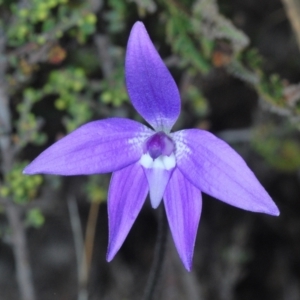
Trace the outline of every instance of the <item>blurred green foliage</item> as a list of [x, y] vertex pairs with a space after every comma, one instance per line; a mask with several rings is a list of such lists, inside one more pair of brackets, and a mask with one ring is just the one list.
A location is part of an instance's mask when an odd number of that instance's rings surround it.
[[16, 121], [16, 130], [17, 134], [14, 135], [14, 139], [16, 147], [20, 150], [25, 147], [28, 143], [32, 143], [36, 145], [42, 145], [46, 141], [47, 137], [45, 133], [39, 131], [40, 125], [41, 123], [35, 116], [32, 112], [32, 108], [34, 104], [40, 100], [41, 94], [40, 92], [34, 89], [30, 88], [26, 88], [23, 92], [23, 101], [18, 103], [16, 109], [19, 114], [19, 118]]
[[278, 129], [278, 124], [271, 122], [261, 124], [255, 129], [254, 136], [252, 143], [253, 148], [275, 169], [287, 172], [293, 172], [299, 170], [300, 166], [300, 143], [298, 139], [297, 140], [298, 132], [291, 125], [285, 122], [280, 122], [280, 129]]
[[107, 192], [108, 178], [101, 176], [102, 177], [95, 175], [94, 176], [90, 176], [89, 180], [85, 187], [85, 190], [88, 196], [88, 199], [92, 202], [96, 202], [98, 203], [105, 202], [107, 198]]
[[51, 39], [61, 38], [69, 28], [73, 29], [68, 33], [82, 43], [86, 40], [87, 36], [93, 33], [95, 29], [96, 17], [93, 13], [89, 12], [87, 5], [72, 5], [72, 1], [66, 0], [47, 0], [43, 1], [39, 0], [33, 0], [23, 3], [12, 3], [9, 7], [10, 13], [13, 15], [14, 19], [7, 31], [8, 45], [15, 47], [31, 42], [34, 42], [40, 45], [44, 44]]
[[25, 224], [26, 225], [30, 227], [39, 228], [44, 224], [45, 220], [45, 218], [40, 209], [36, 208], [31, 208], [33, 209], [28, 210], [26, 215]]
[[47, 95], [54, 95], [57, 97], [55, 101], [55, 106], [57, 110], [67, 111], [68, 115], [63, 121], [65, 125], [68, 132], [75, 130], [79, 126], [91, 119], [92, 115], [92, 110], [89, 104], [89, 102], [84, 95], [84, 89], [87, 83], [87, 79], [84, 70], [80, 68], [70, 67], [66, 69], [55, 70], [50, 73], [48, 81], [44, 86], [42, 90], [42, 93], [44, 97]]
[[0, 184], [0, 197], [8, 197], [12, 199], [15, 203], [20, 204], [25, 204], [29, 201], [33, 200], [37, 196], [38, 190], [43, 181], [42, 175], [27, 176], [23, 176], [22, 172], [24, 168], [29, 162], [21, 162], [23, 163], [18, 163], [13, 167], [9, 173], [5, 175], [4, 181]]

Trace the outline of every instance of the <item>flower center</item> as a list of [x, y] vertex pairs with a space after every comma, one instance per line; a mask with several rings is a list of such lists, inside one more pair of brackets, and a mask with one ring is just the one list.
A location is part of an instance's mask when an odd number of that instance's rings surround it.
[[165, 156], [170, 156], [174, 150], [174, 144], [171, 138], [167, 136], [164, 132], [158, 132], [149, 138], [146, 142], [144, 148], [144, 153], [148, 153], [152, 158], [154, 160], [160, 156], [162, 155]]
[[163, 132], [157, 132], [149, 138], [146, 141], [143, 148], [144, 153], [141, 157], [139, 161], [143, 168], [149, 185], [150, 199], [153, 208], [157, 208], [163, 198], [164, 193], [170, 178], [176, 165], [176, 160], [174, 152], [175, 148], [175, 145], [172, 139]]
[[143, 167], [147, 169], [153, 169], [170, 170], [174, 168], [176, 164], [176, 161], [174, 153], [175, 145], [171, 138], [167, 136], [164, 132], [158, 132], [147, 139], [144, 145], [144, 153], [141, 158], [140, 162]]

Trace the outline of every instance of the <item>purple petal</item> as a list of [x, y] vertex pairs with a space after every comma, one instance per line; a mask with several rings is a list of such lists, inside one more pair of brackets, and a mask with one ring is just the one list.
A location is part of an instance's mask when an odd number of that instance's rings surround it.
[[180, 257], [186, 269], [189, 271], [191, 270], [192, 261], [197, 230], [201, 214], [202, 202], [201, 192], [187, 180], [184, 177], [178, 168], [175, 168], [164, 195], [164, 202], [168, 220], [174, 241], [176, 247]]
[[143, 170], [139, 163], [136, 163], [121, 170], [114, 172], [110, 184], [108, 198], [109, 233], [109, 243], [107, 255], [107, 261], [111, 261], [122, 245], [139, 213], [149, 190], [147, 181]]
[[125, 167], [139, 160], [143, 152], [142, 146], [145, 140], [154, 133], [153, 131], [139, 123], [128, 119], [116, 118], [109, 119], [87, 123], [60, 140], [48, 148], [43, 152], [30, 164], [23, 171], [24, 174], [32, 174], [41, 173], [63, 175], [68, 175], [91, 174], [111, 172]]
[[160, 57], [151, 41], [147, 32], [142, 22], [136, 22], [131, 31], [127, 47], [125, 72], [126, 70], [126, 82], [129, 95], [133, 105], [136, 109], [153, 128], [158, 131], [163, 130], [169, 132], [180, 114], [180, 96], [175, 82], [167, 68]]
[[202, 191], [231, 205], [250, 211], [266, 213], [272, 215], [279, 215], [279, 210], [266, 191], [258, 181], [243, 159], [227, 144], [210, 133], [206, 131], [195, 129], [185, 130], [174, 133], [172, 136], [176, 144], [176, 152], [177, 166], [189, 181]]

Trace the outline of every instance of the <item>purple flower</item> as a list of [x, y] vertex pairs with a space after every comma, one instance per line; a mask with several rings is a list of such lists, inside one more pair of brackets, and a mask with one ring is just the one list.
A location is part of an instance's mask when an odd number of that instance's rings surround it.
[[123, 118], [113, 118], [87, 123], [48, 148], [23, 170], [25, 174], [41, 173], [63, 175], [95, 174], [113, 172], [108, 195], [109, 241], [107, 260], [111, 261], [121, 247], [139, 212], [149, 191], [152, 208], [157, 208], [163, 200], [171, 232], [179, 255], [187, 270], [191, 269], [195, 240], [201, 212], [202, 204], [201, 191], [229, 204], [246, 210], [279, 216], [279, 210], [263, 187], [241, 157], [230, 146], [207, 131], [196, 129], [182, 130], [174, 133], [170, 132], [180, 113], [180, 97], [176, 84], [153, 45], [142, 22], [136, 22], [132, 29], [128, 43], [126, 57], [126, 82], [129, 96], [134, 107], [154, 129], [151, 129], [135, 121]]

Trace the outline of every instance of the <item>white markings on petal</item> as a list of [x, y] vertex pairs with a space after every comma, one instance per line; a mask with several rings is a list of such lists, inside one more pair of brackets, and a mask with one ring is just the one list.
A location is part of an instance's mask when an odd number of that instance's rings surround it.
[[148, 131], [146, 132], [138, 133], [140, 134], [135, 136], [135, 137], [128, 139], [128, 144], [133, 144], [133, 145], [137, 144], [141, 144], [142, 143], [153, 134], [152, 131]]
[[180, 131], [177, 132], [172, 134], [171, 135], [172, 139], [175, 143], [176, 147], [175, 148], [175, 154], [177, 159], [180, 159], [190, 154], [191, 153], [191, 149], [190, 148], [186, 146], [186, 140], [184, 134], [184, 132]]
[[140, 163], [144, 168], [149, 169], [158, 169], [169, 170], [173, 169], [176, 165], [176, 161], [175, 156], [173, 153], [169, 156], [160, 156], [157, 158], [153, 160], [153, 158], [147, 153], [145, 154], [143, 154], [140, 160]]
[[140, 160], [140, 164], [145, 168], [152, 168], [153, 166], [153, 160], [148, 153], [144, 154], [143, 154]]
[[169, 156], [163, 156], [161, 157], [164, 167], [166, 170], [170, 170], [174, 168], [176, 165], [176, 161], [175, 156], [173, 153]]

